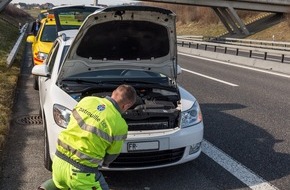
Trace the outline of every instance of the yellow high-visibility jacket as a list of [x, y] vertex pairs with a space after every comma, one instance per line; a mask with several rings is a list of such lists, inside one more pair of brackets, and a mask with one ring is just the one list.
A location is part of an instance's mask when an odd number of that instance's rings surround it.
[[68, 126], [60, 134], [58, 138], [57, 150], [71, 159], [86, 166], [92, 167], [96, 167], [109, 164], [111, 162], [118, 156], [121, 151], [123, 143], [127, 136], [128, 126], [122, 116], [118, 106], [110, 97], [102, 98], [90, 96], [82, 99], [76, 106], [72, 112]]

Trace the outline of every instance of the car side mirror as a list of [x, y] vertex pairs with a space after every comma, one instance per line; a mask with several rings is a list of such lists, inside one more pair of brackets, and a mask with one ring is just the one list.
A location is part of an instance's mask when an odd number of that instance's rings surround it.
[[49, 77], [50, 77], [50, 72], [49, 74], [48, 69], [47, 65], [46, 65], [40, 64], [42, 65], [35, 65], [32, 69], [32, 74], [36, 76]]
[[36, 39], [34, 35], [33, 34], [29, 34], [26, 40], [28, 43], [34, 43]]

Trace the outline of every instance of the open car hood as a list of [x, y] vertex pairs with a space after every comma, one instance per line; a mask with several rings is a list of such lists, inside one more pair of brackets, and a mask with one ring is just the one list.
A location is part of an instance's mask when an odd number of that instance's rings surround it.
[[177, 57], [175, 21], [176, 15], [171, 11], [164, 9], [155, 7], [130, 5], [131, 6], [114, 6], [100, 9], [88, 16], [80, 28], [78, 33], [69, 49], [66, 57], [62, 66], [59, 78], [61, 80], [68, 77], [73, 77], [79, 74], [97, 70], [120, 69], [129, 69], [150, 71], [163, 74], [169, 77], [173, 80], [176, 80], [177, 72], [177, 65], [176, 61]]

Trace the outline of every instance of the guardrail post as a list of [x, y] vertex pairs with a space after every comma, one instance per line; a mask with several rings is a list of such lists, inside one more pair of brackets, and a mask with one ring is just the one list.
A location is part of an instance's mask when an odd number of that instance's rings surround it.
[[217, 48], [218, 47], [214, 46], [214, 52], [216, 52]]
[[236, 55], [237, 57], [239, 53], [239, 49], [237, 47], [236, 51]]
[[267, 52], [265, 52], [264, 55], [264, 60], [268, 59], [267, 58]]
[[189, 42], [189, 49], [191, 46], [191, 42]]
[[205, 48], [203, 49], [207, 50], [207, 44], [205, 44]]
[[250, 59], [252, 56], [252, 50], [250, 50], [249, 55]]
[[284, 63], [284, 61], [285, 55], [283, 53], [282, 56], [281, 62]]
[[182, 48], [184, 45], [184, 41], [182, 41]]
[[197, 42], [196, 47], [196, 49], [199, 49], [199, 44]]
[[227, 47], [225, 47], [224, 52], [226, 55], [227, 51]]
[[6, 61], [7, 63], [7, 67], [9, 68], [11, 67], [14, 60], [17, 54], [23, 39], [26, 31], [28, 27], [28, 23], [26, 23], [22, 28], [21, 30], [22, 32], [18, 38], [11, 51], [8, 56]]

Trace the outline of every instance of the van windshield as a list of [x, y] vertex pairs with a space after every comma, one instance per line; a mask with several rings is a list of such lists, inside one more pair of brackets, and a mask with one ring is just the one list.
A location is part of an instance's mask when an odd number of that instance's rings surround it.
[[61, 31], [74, 29], [78, 29], [86, 18], [87, 16], [96, 11], [96, 10], [102, 8], [99, 6], [70, 6], [68, 7], [57, 7], [48, 11], [49, 13], [54, 15], [58, 32]]

